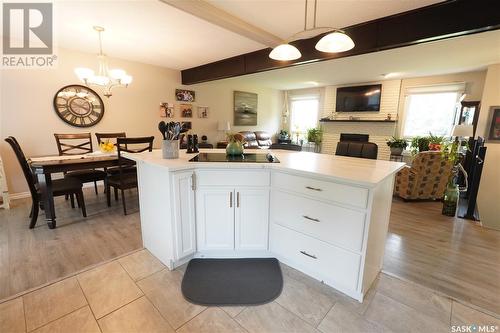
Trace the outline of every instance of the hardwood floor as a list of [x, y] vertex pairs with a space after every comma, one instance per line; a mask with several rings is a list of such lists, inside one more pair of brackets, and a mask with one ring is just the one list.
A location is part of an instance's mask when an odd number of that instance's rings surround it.
[[393, 203], [384, 261], [384, 271], [433, 289], [460, 300], [468, 302], [487, 310], [500, 314], [500, 245], [500, 231], [483, 228], [469, 221], [448, 217], [441, 215], [441, 203], [433, 202], [404, 202], [395, 198]]
[[30, 209], [31, 201], [27, 199], [14, 201], [11, 210], [0, 209], [0, 299], [4, 298], [46, 283], [69, 275], [90, 266], [98, 264], [142, 247], [139, 215], [137, 190], [126, 191], [127, 206], [130, 210], [130, 215], [124, 216], [122, 212], [121, 200], [116, 202], [112, 199], [112, 208], [107, 208], [105, 195], [101, 188], [97, 197], [94, 192], [93, 188], [85, 191], [88, 218], [83, 218], [79, 209], [71, 209], [69, 202], [62, 197], [56, 199], [56, 215], [58, 219], [58, 228], [50, 231], [45, 223], [43, 212], [40, 213], [37, 225], [33, 230], [28, 229], [28, 216]]

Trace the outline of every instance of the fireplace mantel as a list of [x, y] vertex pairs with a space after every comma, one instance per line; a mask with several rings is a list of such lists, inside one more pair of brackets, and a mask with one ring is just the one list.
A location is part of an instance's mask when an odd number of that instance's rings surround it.
[[397, 121], [395, 120], [375, 119], [336, 119], [322, 118], [324, 119], [320, 119], [319, 122], [371, 122], [390, 123], [394, 123]]

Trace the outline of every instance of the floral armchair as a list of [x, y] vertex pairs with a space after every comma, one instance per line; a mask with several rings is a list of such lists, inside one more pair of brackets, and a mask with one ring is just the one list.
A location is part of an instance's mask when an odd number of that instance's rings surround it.
[[396, 177], [394, 193], [405, 200], [415, 200], [438, 199], [442, 198], [452, 171], [453, 164], [450, 160], [444, 159], [441, 152], [431, 151], [425, 151], [417, 154], [413, 162], [411, 167], [407, 166], [398, 172]]

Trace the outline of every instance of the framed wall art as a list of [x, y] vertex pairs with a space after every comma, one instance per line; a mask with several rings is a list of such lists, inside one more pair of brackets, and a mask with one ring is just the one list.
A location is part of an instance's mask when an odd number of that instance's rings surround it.
[[197, 110], [198, 116], [198, 118], [208, 118], [208, 114], [209, 108], [204, 106], [198, 106]]
[[180, 109], [181, 117], [186, 118], [192, 118], [193, 114], [193, 106], [190, 104], [180, 104], [179, 109]]
[[492, 106], [490, 109], [491, 117], [491, 121], [488, 134], [488, 140], [491, 141], [500, 142], [500, 106]]
[[167, 115], [168, 103], [164, 102], [162, 102], [159, 107], [160, 117], [167, 117]]
[[195, 100], [195, 91], [180, 89], [176, 89], [175, 93], [177, 102], [178, 101], [187, 102], [194, 102]]
[[257, 115], [258, 95], [255, 93], [246, 92], [238, 91], [234, 91], [234, 126], [253, 126], [257, 125]]

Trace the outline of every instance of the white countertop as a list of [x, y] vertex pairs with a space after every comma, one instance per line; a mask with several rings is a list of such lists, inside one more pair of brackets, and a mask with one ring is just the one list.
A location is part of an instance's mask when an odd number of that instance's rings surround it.
[[[237, 169], [246, 168], [255, 168], [274, 169], [293, 172], [304, 175], [313, 175], [324, 178], [372, 187], [395, 173], [403, 167], [406, 163], [339, 156], [306, 152], [299, 152], [280, 150], [251, 150], [247, 149], [245, 153], [272, 153], [279, 159], [280, 163], [203, 162], [189, 162], [189, 160], [197, 154], [187, 154], [185, 150], [181, 150], [178, 159], [163, 159], [162, 154], [160, 149], [149, 152], [145, 152], [136, 154], [124, 153], [123, 155], [137, 162], [143, 162], [164, 167], [169, 171], [176, 171], [189, 169], [206, 168], [224, 169], [225, 168]], [[216, 152], [225, 153], [225, 149], [200, 149], [200, 152]]]

